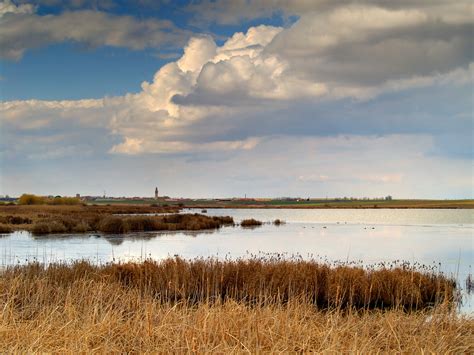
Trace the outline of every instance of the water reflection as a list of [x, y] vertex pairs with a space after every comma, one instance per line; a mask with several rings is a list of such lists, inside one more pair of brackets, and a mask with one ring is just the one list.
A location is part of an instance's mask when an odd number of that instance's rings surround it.
[[121, 245], [125, 240], [146, 241], [158, 237], [169, 235], [173, 236], [179, 234], [190, 237], [196, 237], [201, 234], [213, 234], [216, 230], [185, 231], [166, 231], [144, 232], [138, 232], [123, 234], [105, 234], [101, 233], [69, 234], [54, 234], [36, 235], [25, 232], [17, 232], [10, 234], [3, 234], [0, 236], [14, 239], [18, 238], [23, 239], [25, 235], [26, 235], [34, 241], [39, 243], [48, 244], [48, 242], [64, 242], [68, 243], [74, 240], [81, 240], [85, 241], [85, 246], [87, 246], [88, 240], [94, 238], [99, 239], [101, 238], [113, 245]]

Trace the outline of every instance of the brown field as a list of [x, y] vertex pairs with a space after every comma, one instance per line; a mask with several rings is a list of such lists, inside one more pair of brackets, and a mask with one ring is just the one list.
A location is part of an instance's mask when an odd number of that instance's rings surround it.
[[[330, 268], [309, 262], [272, 260], [235, 261], [195, 260], [170, 259], [160, 263], [150, 263], [96, 266], [83, 262], [70, 265], [52, 265], [47, 268], [37, 264], [7, 268], [0, 276], [0, 352], [220, 352], [342, 352], [469, 353], [473, 352], [474, 319], [456, 316], [449, 306], [453, 299], [445, 295], [452, 290], [452, 283], [447, 279], [406, 269], [364, 271], [356, 268]], [[440, 303], [434, 310], [420, 300], [431, 292]], [[363, 299], [370, 305], [369, 294], [378, 301], [379, 308], [357, 307], [357, 299]], [[329, 304], [321, 307], [317, 302], [319, 293], [328, 295]], [[412, 305], [411, 311], [402, 308], [402, 304]]]
[[133, 215], [148, 213], [152, 214], [165, 212], [170, 213], [179, 212], [179, 207], [157, 207], [141, 205], [84, 206], [80, 205], [73, 206], [29, 205], [14, 205], [12, 206], [0, 206], [0, 233], [7, 233], [17, 230], [26, 230], [38, 235], [53, 233], [73, 233], [98, 232], [120, 234], [130, 232], [179, 230], [196, 230], [213, 229], [234, 223], [231, 217], [211, 217], [195, 214], [171, 214], [163, 216], [139, 216]]

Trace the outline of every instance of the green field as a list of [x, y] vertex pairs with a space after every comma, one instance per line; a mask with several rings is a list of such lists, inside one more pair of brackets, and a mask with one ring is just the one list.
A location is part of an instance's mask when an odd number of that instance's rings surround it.
[[152, 199], [102, 199], [89, 202], [89, 204], [156, 204], [161, 206], [166, 205], [172, 206], [177, 205], [190, 208], [310, 208], [410, 208], [456, 208], [469, 209], [474, 208], [474, 200], [411, 200], [406, 199], [402, 200], [356, 200], [334, 199], [304, 199], [300, 200], [292, 199], [274, 199], [270, 200], [256, 199], [189, 199], [171, 200], [160, 199], [156, 200]]

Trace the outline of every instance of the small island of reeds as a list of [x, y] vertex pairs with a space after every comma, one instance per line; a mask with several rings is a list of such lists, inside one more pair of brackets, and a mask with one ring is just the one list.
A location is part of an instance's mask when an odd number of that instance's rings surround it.
[[245, 228], [259, 227], [260, 226], [264, 223], [260, 221], [253, 218], [249, 218], [251, 219], [245, 219], [241, 221], [240, 225]]
[[235, 221], [230, 217], [224, 216], [220, 217], [197, 214], [179, 214], [178, 207], [167, 207], [136, 205], [93, 206], [89, 205], [15, 205], [11, 206], [0, 206], [0, 233], [8, 233], [18, 230], [24, 230], [29, 231], [36, 235], [41, 235], [53, 233], [78, 233], [95, 232], [113, 234], [121, 234], [133, 232], [166, 231], [186, 230], [191, 231], [220, 228], [225, 225], [233, 225]]

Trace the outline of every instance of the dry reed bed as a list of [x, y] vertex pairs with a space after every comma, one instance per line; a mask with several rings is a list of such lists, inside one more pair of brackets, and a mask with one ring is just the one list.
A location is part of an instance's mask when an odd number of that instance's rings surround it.
[[180, 215], [174, 214], [163, 216], [137, 216], [132, 214], [172, 212], [177, 212], [176, 208], [167, 208], [147, 206], [125, 206], [16, 206], [0, 207], [0, 233], [8, 233], [14, 230], [25, 230], [30, 231], [37, 235], [53, 233], [74, 233], [97, 232], [119, 234], [131, 232], [179, 230], [195, 230], [214, 229], [226, 225], [232, 225], [234, 220], [230, 217], [211, 217], [195, 214]]
[[7, 267], [2, 276], [3, 280], [23, 279], [24, 285], [33, 285], [40, 280], [47, 280], [53, 289], [71, 287], [76, 281], [103, 282], [119, 285], [164, 302], [186, 302], [190, 304], [220, 302], [231, 300], [252, 305], [283, 304], [295, 299], [309, 303], [323, 309], [402, 309], [410, 311], [430, 308], [440, 304], [448, 306], [455, 304], [454, 292], [456, 286], [454, 281], [440, 274], [417, 271], [408, 267], [376, 268], [369, 269], [340, 265], [332, 266], [311, 261], [281, 259], [274, 257], [231, 260], [203, 259], [186, 260], [177, 257], [159, 261], [148, 260], [140, 263], [93, 265], [86, 261], [76, 262], [72, 264], [52, 264], [47, 266], [37, 263], [21, 266]]
[[47, 223], [52, 224], [61, 229], [61, 224], [77, 226], [77, 232], [82, 231], [85, 226], [97, 223], [97, 221], [105, 217], [119, 214], [176, 213], [180, 209], [176, 207], [158, 207], [143, 205], [115, 205], [109, 206], [75, 205], [71, 206], [67, 205], [60, 206], [50, 205], [9, 205], [7, 206], [0, 206], [0, 228], [12, 230], [23, 230], [32, 231], [36, 224]]
[[[187, 262], [177, 259], [158, 264], [154, 263], [96, 266], [83, 262], [72, 265], [52, 265], [47, 268], [38, 264], [8, 268], [0, 277], [0, 352], [215, 352], [288, 352], [301, 351], [400, 352], [473, 353], [474, 320], [457, 316], [442, 305], [431, 311], [406, 312], [400, 309], [386, 310], [361, 310], [337, 308], [323, 311], [296, 292], [284, 303], [278, 302], [276, 297], [265, 298], [265, 302], [253, 305], [227, 297], [224, 301], [209, 302], [205, 294], [209, 294], [211, 285], [219, 280], [223, 272], [240, 271], [232, 277], [235, 285], [251, 295], [274, 293], [276, 283], [262, 282], [268, 275], [263, 269], [288, 282], [306, 266], [297, 262], [278, 262], [257, 266], [259, 262], [228, 262], [218, 263], [209, 261]], [[198, 303], [182, 300], [176, 303], [174, 295], [186, 289], [193, 289], [200, 293]], [[242, 286], [238, 281], [241, 277], [251, 284]], [[247, 273], [252, 270], [257, 273], [256, 281]], [[293, 279], [294, 289], [298, 289], [297, 279]], [[342, 276], [341, 271], [333, 271], [334, 275]], [[309, 288], [300, 286], [300, 290], [307, 292]], [[216, 278], [210, 278], [210, 269], [215, 270], [212, 274]], [[280, 267], [286, 272], [279, 275]], [[417, 273], [411, 273], [417, 281]]]

